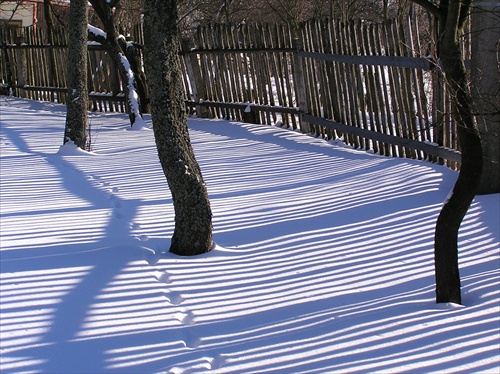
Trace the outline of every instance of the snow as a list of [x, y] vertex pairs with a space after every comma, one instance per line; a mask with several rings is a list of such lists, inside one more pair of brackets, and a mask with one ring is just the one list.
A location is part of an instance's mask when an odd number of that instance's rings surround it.
[[60, 147], [57, 153], [58, 155], [67, 156], [87, 155], [91, 155], [94, 153], [83, 150], [76, 145], [73, 141], [70, 140]]
[[92, 33], [97, 36], [102, 37], [100, 38], [106, 39], [108, 34], [101, 29], [92, 25], [88, 24], [87, 27], [88, 31]]
[[[129, 62], [127, 58], [124, 54], [120, 52], [119, 57], [124, 70], [126, 71], [127, 77], [127, 81], [122, 83], [126, 85], [128, 89], [129, 93], [128, 101], [129, 103], [131, 112], [134, 114], [134, 121], [133, 126], [134, 130], [141, 130], [148, 126], [147, 125], [141, 115], [139, 108], [138, 93], [137, 95], [135, 84], [135, 78]], [[88, 27], [88, 31], [101, 38], [106, 39], [107, 35], [104, 31], [96, 27], [89, 24]], [[119, 35], [117, 39], [126, 38], [122, 35]], [[132, 44], [127, 43], [128, 47]]]
[[477, 196], [466, 216], [459, 235], [463, 304], [434, 304], [433, 233], [436, 217], [458, 174], [445, 167], [422, 161], [383, 157], [277, 127], [213, 120], [189, 119], [192, 142], [209, 191], [214, 218], [214, 250], [204, 255], [186, 258], [167, 253], [175, 221], [171, 197], [157, 157], [152, 131], [130, 131], [126, 114], [90, 114], [92, 123], [102, 123], [91, 154], [76, 150], [73, 144], [60, 147], [64, 131], [65, 109], [62, 105], [0, 97], [1, 289], [1, 373], [267, 373], [499, 373], [499, 241], [499, 195]]
[[126, 82], [129, 92], [129, 103], [131, 110], [135, 117], [134, 122], [132, 128], [138, 129], [140, 130], [144, 128], [146, 124], [140, 113], [138, 100], [139, 98], [135, 88], [135, 78], [133, 73], [129, 62], [126, 56], [122, 53], [120, 53], [119, 56], [122, 64], [127, 73], [128, 82]]

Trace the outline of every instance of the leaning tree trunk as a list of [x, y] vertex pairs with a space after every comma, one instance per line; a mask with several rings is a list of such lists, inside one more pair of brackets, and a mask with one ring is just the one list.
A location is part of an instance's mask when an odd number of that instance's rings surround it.
[[104, 27], [104, 35], [100, 34], [95, 34], [89, 29], [89, 33], [92, 39], [100, 43], [105, 46], [108, 53], [118, 70], [122, 83], [123, 90], [126, 100], [126, 106], [131, 126], [138, 122], [142, 122], [141, 110], [137, 96], [136, 85], [136, 78], [126, 54], [122, 49], [118, 40], [113, 9], [114, 5], [117, 1], [113, 3], [106, 0], [89, 0]]
[[148, 88], [146, 76], [142, 69], [142, 58], [139, 51], [132, 43], [128, 43], [123, 39], [119, 38], [118, 42], [129, 63], [135, 79], [135, 88], [137, 93], [140, 106], [140, 113], [150, 113], [150, 107], [149, 88]]
[[127, 109], [131, 125], [132, 127], [138, 120], [142, 119], [139, 103], [135, 94], [135, 79], [132, 71], [130, 68], [128, 60], [122, 52], [117, 40], [112, 36], [107, 36], [107, 51], [118, 69], [122, 82], [123, 90], [126, 100]]
[[86, 143], [86, 134], [88, 103], [87, 72], [87, 29], [88, 17], [87, 0], [71, 0], [70, 7], [68, 49], [67, 69], [68, 73], [68, 85], [67, 112], [64, 139], [64, 143], [72, 141], [80, 148], [85, 149]]
[[151, 96], [151, 111], [154, 133], [160, 161], [171, 191], [175, 212], [175, 228], [171, 243], [170, 252], [181, 255], [195, 255], [209, 251], [212, 246], [212, 227], [211, 210], [207, 192], [190, 140], [188, 131], [183, 89], [178, 54], [177, 15], [177, 0], [146, 0], [144, 16], [145, 42], [145, 65]]
[[458, 232], [462, 221], [473, 200], [480, 182], [482, 164], [481, 139], [472, 113], [471, 102], [471, 95], [459, 41], [459, 34], [461, 30], [461, 14], [465, 13], [458, 1], [449, 1], [446, 20], [441, 42], [440, 55], [445, 73], [446, 80], [451, 91], [453, 110], [453, 116], [457, 124], [458, 138], [462, 154], [462, 159], [460, 172], [450, 198], [443, 207], [438, 218], [435, 230], [435, 264], [436, 286], [436, 301], [440, 303], [451, 302], [461, 304], [461, 299], [459, 270], [458, 261]]

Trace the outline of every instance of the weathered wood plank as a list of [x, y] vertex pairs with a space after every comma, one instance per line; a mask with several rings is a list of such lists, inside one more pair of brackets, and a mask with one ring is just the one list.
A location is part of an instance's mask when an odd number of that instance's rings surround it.
[[361, 137], [388, 143], [394, 143], [399, 146], [406, 148], [410, 148], [438, 156], [454, 162], [461, 162], [461, 153], [453, 149], [415, 140], [387, 134], [384, 134], [360, 128], [347, 125], [341, 123], [310, 115], [304, 113], [303, 118], [309, 122], [334, 129]]
[[385, 66], [405, 68], [428, 70], [432, 70], [433, 66], [432, 62], [425, 58], [394, 56], [356, 56], [340, 54], [324, 54], [316, 52], [303, 51], [299, 53], [300, 57], [312, 58], [320, 60], [345, 63], [347, 64], [364, 65]]

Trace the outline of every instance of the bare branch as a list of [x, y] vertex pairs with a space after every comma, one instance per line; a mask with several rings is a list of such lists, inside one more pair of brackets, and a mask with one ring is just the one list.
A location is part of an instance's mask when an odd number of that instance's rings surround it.
[[435, 3], [429, 0], [410, 0], [414, 3], [421, 6], [437, 17], [440, 18], [442, 17], [442, 11], [439, 7], [438, 5], [434, 4]]

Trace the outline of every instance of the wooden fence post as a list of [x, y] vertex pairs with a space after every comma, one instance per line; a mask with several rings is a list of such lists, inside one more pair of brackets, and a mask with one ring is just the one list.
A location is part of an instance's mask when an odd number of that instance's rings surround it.
[[211, 117], [209, 109], [205, 106], [199, 104], [202, 98], [206, 98], [205, 91], [205, 86], [198, 60], [198, 54], [191, 51], [192, 41], [188, 39], [184, 39], [182, 45], [185, 58], [184, 57], [188, 77], [190, 82], [192, 98], [191, 98], [195, 103], [196, 113], [199, 118], [209, 118]]
[[302, 49], [302, 45], [300, 39], [295, 39], [291, 42], [294, 50], [293, 57], [293, 62], [294, 80], [296, 97], [298, 106], [301, 113], [300, 118], [300, 126], [301, 132], [306, 134], [310, 132], [310, 127], [309, 123], [305, 122], [302, 117], [302, 113], [309, 113], [306, 96], [306, 90], [304, 72], [302, 63], [301, 59], [298, 55], [297, 51], [298, 52]]
[[26, 83], [27, 68], [26, 50], [22, 48], [18, 48], [13, 50], [18, 53], [16, 53], [17, 75], [17, 85], [20, 86], [19, 93], [22, 98], [26, 98], [26, 91], [22, 88]]
[[4, 72], [0, 74], [0, 78], [4, 80], [8, 85], [0, 87], [0, 95], [9, 95], [10, 91], [15, 84], [12, 72], [11, 61], [11, 56], [9, 56], [9, 51], [7, 50], [6, 43], [3, 43], [2, 49], [2, 53], [0, 57], [0, 65]]
[[260, 124], [259, 117], [259, 115], [257, 111], [254, 106], [253, 106], [249, 103], [248, 105], [243, 112], [242, 116], [243, 122], [248, 123], [256, 124]]

